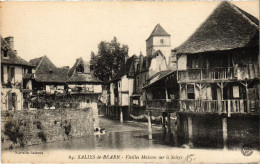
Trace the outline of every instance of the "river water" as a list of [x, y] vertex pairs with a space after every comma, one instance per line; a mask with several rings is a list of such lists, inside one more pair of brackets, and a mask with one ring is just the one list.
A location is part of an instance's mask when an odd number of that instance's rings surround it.
[[101, 135], [96, 135], [86, 136], [78, 138], [72, 138], [67, 140], [54, 142], [50, 143], [44, 143], [40, 145], [29, 146], [23, 148], [19, 148], [19, 150], [29, 151], [32, 150], [55, 150], [59, 149], [64, 150], [98, 150], [103, 149], [101, 150], [108, 149], [128, 149], [135, 148], [133, 149], [158, 148], [167, 148], [172, 147], [171, 139], [167, 135], [162, 132], [162, 126], [153, 126], [153, 140], [148, 140], [147, 123], [129, 121], [121, 123], [117, 120], [113, 120], [100, 116], [100, 127], [106, 129], [106, 133]]

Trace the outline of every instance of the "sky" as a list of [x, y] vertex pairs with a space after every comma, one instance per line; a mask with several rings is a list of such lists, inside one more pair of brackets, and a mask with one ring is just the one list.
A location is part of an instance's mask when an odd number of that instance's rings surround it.
[[[163, 28], [171, 35], [171, 44], [172, 50], [188, 39], [188, 38], [210, 14], [217, 6], [220, 2], [219, 1], [203, 2], [194, 1], [184, 2], [118, 2], [0, 2], [0, 32], [3, 37], [14, 36], [14, 49], [17, 50], [19, 56], [28, 61], [31, 59], [47, 55], [54, 64], [59, 67], [64, 66], [72, 66], [75, 62], [77, 58], [82, 57], [86, 60], [90, 59], [91, 51], [98, 53], [98, 44], [102, 41], [111, 41], [115, 35], [121, 44], [125, 44], [129, 46], [129, 57], [134, 54], [139, 55], [141, 50], [145, 55], [146, 49], [145, 41], [149, 36], [156, 24], [160, 23]], [[259, 19], [259, 1], [236, 2], [231, 2]]]

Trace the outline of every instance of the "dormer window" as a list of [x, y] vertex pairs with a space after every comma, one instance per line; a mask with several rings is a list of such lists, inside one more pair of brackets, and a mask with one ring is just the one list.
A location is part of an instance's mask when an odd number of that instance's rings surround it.
[[51, 68], [49, 71], [49, 74], [53, 74], [53, 70]]
[[2, 49], [2, 53], [4, 58], [8, 58], [8, 49], [4, 49], [3, 51]]
[[77, 72], [80, 73], [84, 73], [84, 69], [82, 65], [79, 65], [77, 69]]

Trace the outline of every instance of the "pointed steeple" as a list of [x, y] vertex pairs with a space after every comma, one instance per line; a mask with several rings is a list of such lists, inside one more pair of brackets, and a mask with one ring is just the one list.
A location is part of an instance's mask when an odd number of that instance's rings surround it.
[[155, 27], [147, 40], [151, 37], [154, 36], [170, 36], [170, 34], [169, 34], [164, 30], [160, 24], [157, 24]]

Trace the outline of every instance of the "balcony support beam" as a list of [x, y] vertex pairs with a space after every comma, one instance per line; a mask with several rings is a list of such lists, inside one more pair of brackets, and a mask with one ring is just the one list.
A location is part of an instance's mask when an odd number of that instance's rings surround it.
[[168, 134], [171, 134], [171, 113], [168, 112], [167, 115], [167, 126]]

